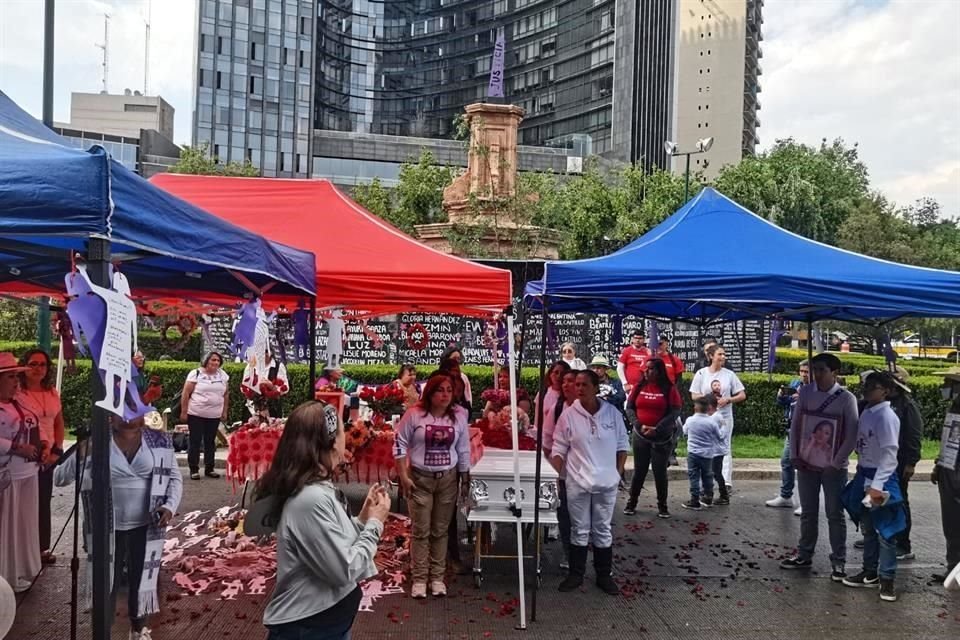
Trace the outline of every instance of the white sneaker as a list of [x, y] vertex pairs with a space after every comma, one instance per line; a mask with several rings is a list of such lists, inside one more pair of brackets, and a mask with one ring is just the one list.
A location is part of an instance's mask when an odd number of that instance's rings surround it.
[[411, 597], [415, 599], [421, 599], [426, 598], [426, 583], [414, 583], [411, 588]]
[[128, 636], [128, 640], [152, 640], [152, 636], [150, 628], [145, 627], [140, 631], [138, 632], [131, 629]]
[[798, 508], [793, 511], [795, 512], [793, 512], [795, 516], [801, 516], [802, 514], [802, 507], [798, 507]]
[[767, 507], [776, 508], [793, 508], [793, 503], [791, 499], [782, 497], [783, 496], [777, 496], [776, 498], [766, 501], [765, 504]]
[[442, 597], [447, 595], [446, 585], [443, 581], [439, 580], [435, 580], [431, 582], [431, 594], [436, 597]]

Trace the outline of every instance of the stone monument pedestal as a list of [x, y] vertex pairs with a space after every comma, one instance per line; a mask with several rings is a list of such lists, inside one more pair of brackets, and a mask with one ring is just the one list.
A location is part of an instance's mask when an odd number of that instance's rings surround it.
[[528, 225], [507, 218], [507, 213], [496, 209], [500, 204], [516, 196], [517, 154], [517, 132], [524, 113], [518, 106], [500, 104], [478, 103], [466, 106], [465, 111], [471, 134], [467, 169], [444, 190], [443, 207], [448, 216], [448, 222], [416, 226], [416, 232], [420, 240], [429, 246], [448, 253], [455, 253], [448, 237], [458, 227], [485, 227], [479, 238], [483, 255], [493, 257], [529, 257], [555, 259], [559, 257], [560, 234], [555, 230]]

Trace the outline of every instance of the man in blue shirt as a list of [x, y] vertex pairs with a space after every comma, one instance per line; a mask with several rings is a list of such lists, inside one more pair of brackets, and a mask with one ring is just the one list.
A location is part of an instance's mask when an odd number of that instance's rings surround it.
[[[766, 506], [774, 508], [790, 508], [794, 507], [793, 496], [795, 484], [795, 470], [792, 462], [789, 432], [790, 426], [800, 387], [809, 383], [809, 365], [806, 359], [799, 364], [799, 378], [795, 379], [788, 385], [779, 389], [776, 400], [783, 409], [784, 413], [786, 434], [785, 444], [781, 459], [781, 484], [779, 496], [765, 502]], [[801, 509], [797, 508], [795, 514], [800, 515]]]

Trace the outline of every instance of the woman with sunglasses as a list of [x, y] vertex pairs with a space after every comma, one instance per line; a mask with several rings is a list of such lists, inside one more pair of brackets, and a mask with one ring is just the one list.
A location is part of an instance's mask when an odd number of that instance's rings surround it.
[[60, 395], [54, 387], [54, 373], [50, 357], [44, 350], [37, 348], [28, 350], [20, 357], [19, 364], [27, 368], [20, 374], [20, 390], [17, 399], [20, 404], [34, 413], [39, 421], [40, 441], [43, 448], [39, 462], [38, 484], [39, 492], [39, 539], [42, 563], [47, 564], [56, 563], [56, 557], [51, 549], [51, 507], [54, 467], [62, 454], [65, 435], [65, 428]]
[[566, 362], [571, 369], [578, 371], [587, 369], [586, 363], [576, 355], [576, 345], [572, 342], [564, 342], [561, 346], [561, 357], [564, 362]]

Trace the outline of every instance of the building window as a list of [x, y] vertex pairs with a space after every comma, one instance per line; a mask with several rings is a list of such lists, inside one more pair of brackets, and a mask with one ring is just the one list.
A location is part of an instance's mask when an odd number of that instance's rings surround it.
[[218, 71], [216, 73], [216, 88], [219, 89], [223, 89], [222, 72]]
[[132, 104], [124, 104], [124, 112], [133, 112], [154, 113], [158, 110], [156, 105]]
[[262, 61], [262, 58], [258, 58], [258, 46], [256, 42], [250, 42], [250, 59], [254, 61]]

